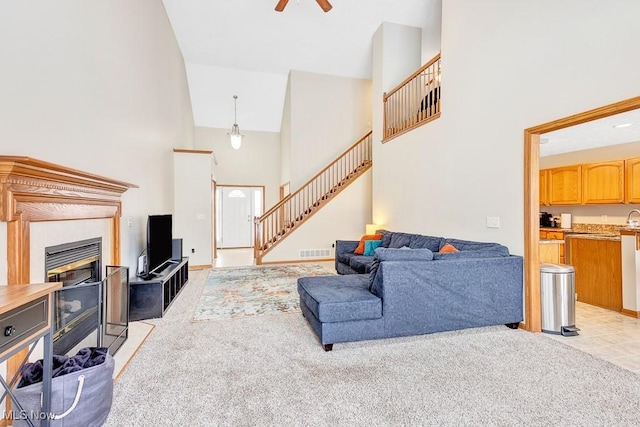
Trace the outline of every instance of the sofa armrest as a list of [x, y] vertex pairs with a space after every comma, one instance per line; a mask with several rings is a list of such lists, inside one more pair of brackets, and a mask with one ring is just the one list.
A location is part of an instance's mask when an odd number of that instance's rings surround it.
[[336, 242], [336, 246], [335, 250], [337, 255], [345, 253], [353, 253], [357, 247], [359, 243], [359, 241], [351, 241], [337, 240]]
[[351, 241], [337, 240], [335, 246], [335, 258], [334, 263], [336, 271], [340, 272], [341, 270], [339, 267], [340, 262], [339, 259], [339, 255], [346, 253], [353, 253], [357, 247], [360, 241]]
[[522, 320], [523, 300], [523, 258], [518, 256], [477, 259], [458, 259], [446, 261], [384, 261], [380, 263], [377, 280], [379, 296], [383, 301], [383, 316], [385, 320], [385, 329], [395, 330], [401, 334], [412, 334], [420, 330], [418, 325], [437, 325], [437, 330], [453, 330], [462, 327], [479, 326], [518, 322]]

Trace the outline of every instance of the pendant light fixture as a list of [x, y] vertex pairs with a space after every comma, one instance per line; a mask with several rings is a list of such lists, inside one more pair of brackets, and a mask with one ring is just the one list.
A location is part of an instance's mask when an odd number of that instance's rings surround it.
[[237, 123], [237, 113], [236, 111], [237, 95], [234, 95], [234, 123], [231, 129], [231, 132], [227, 134], [230, 136], [230, 142], [233, 149], [238, 150], [241, 146], [243, 136], [240, 132], [239, 127]]

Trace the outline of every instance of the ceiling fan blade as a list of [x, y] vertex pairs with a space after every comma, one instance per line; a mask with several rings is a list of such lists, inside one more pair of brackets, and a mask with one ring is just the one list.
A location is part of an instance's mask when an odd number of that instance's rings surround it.
[[330, 4], [328, 0], [315, 0], [325, 13], [332, 9], [332, 5]]
[[288, 0], [279, 0], [278, 4], [276, 5], [275, 10], [279, 12], [282, 12], [286, 6], [288, 2]]

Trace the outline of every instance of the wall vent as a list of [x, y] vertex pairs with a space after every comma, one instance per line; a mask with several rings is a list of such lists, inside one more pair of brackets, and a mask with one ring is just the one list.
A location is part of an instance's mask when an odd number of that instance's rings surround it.
[[300, 250], [299, 253], [299, 258], [328, 258], [332, 257], [332, 250], [330, 249], [309, 249], [305, 250]]

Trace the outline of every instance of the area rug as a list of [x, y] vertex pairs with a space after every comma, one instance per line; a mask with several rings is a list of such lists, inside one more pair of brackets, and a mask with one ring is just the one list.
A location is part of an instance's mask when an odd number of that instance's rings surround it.
[[335, 274], [333, 266], [328, 263], [306, 263], [300, 264], [269, 266], [258, 266], [216, 269], [211, 270], [208, 276], [200, 299], [193, 316], [193, 321], [201, 321], [262, 315], [267, 314], [299, 312], [299, 298], [296, 287], [298, 278], [302, 277]]

